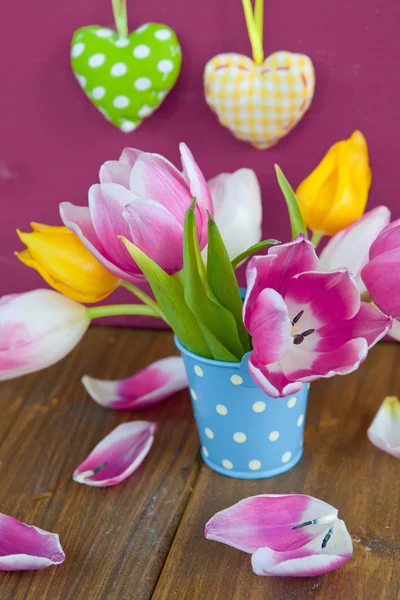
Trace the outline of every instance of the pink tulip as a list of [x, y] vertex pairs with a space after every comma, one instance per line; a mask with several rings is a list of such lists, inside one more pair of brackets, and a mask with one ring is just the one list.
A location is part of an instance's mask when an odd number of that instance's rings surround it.
[[326, 271], [336, 270], [342, 268], [347, 268], [355, 278], [361, 295], [367, 290], [361, 278], [361, 271], [368, 261], [369, 250], [371, 245], [382, 230], [390, 221], [390, 212], [388, 208], [384, 206], [380, 206], [368, 212], [362, 217], [343, 230], [332, 237], [320, 254], [320, 269]]
[[377, 306], [385, 313], [399, 319], [400, 317], [400, 218], [384, 228], [371, 246], [369, 254], [369, 261], [362, 271], [362, 277], [370, 295]]
[[109, 381], [93, 378], [86, 375], [82, 378], [82, 382], [90, 396], [102, 406], [118, 410], [132, 410], [152, 406], [188, 386], [186, 373], [182, 357], [172, 356], [157, 361], [131, 377], [125, 379]]
[[100, 169], [100, 182], [89, 189], [89, 207], [79, 207], [67, 202], [60, 204], [61, 218], [66, 226], [80, 237], [85, 245], [106, 269], [123, 280], [134, 281], [143, 281], [143, 275], [118, 237], [123, 236], [136, 245], [170, 274], [180, 271], [183, 265], [183, 227], [185, 213], [194, 196], [197, 201], [196, 213], [199, 243], [202, 249], [207, 244], [208, 211], [213, 214], [225, 240], [229, 254], [233, 259], [261, 239], [261, 199], [259, 185], [254, 172], [248, 169], [242, 169], [232, 174], [222, 174], [212, 180], [209, 187], [187, 146], [181, 143], [180, 147], [183, 170], [182, 174], [162, 156], [128, 148], [124, 150], [119, 160], [106, 162]]
[[346, 374], [356, 370], [367, 354], [369, 348], [385, 335], [391, 327], [391, 319], [369, 304], [360, 301], [360, 295], [354, 278], [345, 268], [328, 273], [318, 271], [319, 263], [313, 245], [301, 234], [293, 242], [273, 247], [266, 256], [253, 257], [247, 268], [247, 292], [243, 309], [245, 326], [252, 336], [253, 348], [249, 362], [249, 369], [256, 383], [271, 397], [285, 396], [299, 391], [303, 382], [308, 382], [338, 374]]
[[385, 398], [368, 430], [368, 439], [378, 448], [390, 454], [396, 458], [400, 459], [400, 403], [397, 397], [389, 396]]
[[154, 440], [154, 434], [157, 427], [155, 423], [145, 421], [126, 422], [118, 426], [99, 443], [73, 474], [74, 481], [95, 487], [106, 487], [115, 485], [120, 483], [130, 476], [133, 472], [137, 470], [150, 450]]
[[0, 513], [0, 570], [7, 571], [37, 570], [60, 564], [65, 561], [65, 555], [60, 543], [59, 536], [41, 529], [32, 525], [28, 525], [10, 516]]
[[7, 380], [48, 367], [61, 359], [71, 351], [78, 343], [86, 331], [90, 323], [84, 306], [52, 290], [40, 289], [25, 293], [5, 296], [0, 299], [0, 380]]
[[318, 499], [305, 495], [294, 494], [290, 495], [261, 495], [247, 498], [216, 514], [205, 526], [205, 537], [228, 545], [252, 554], [252, 568], [257, 575], [275, 575], [301, 577], [321, 575], [340, 567], [351, 557], [353, 549], [351, 538], [343, 521], [337, 518], [338, 510]]

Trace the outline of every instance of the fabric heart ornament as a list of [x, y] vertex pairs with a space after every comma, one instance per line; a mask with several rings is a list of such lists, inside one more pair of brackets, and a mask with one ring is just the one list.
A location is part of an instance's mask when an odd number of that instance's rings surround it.
[[73, 71], [81, 87], [92, 102], [107, 119], [127, 134], [136, 129], [143, 119], [149, 116], [156, 110], [173, 87], [180, 73], [182, 56], [180, 44], [174, 31], [168, 26], [155, 23], [146, 23], [127, 36], [122, 36], [111, 29], [95, 26], [84, 27], [76, 31], [73, 37], [71, 47], [71, 63]]
[[315, 85], [315, 76], [312, 61], [307, 55], [281, 51], [272, 54], [259, 64], [244, 55], [232, 53], [217, 55], [207, 63], [204, 73], [204, 83], [206, 102], [217, 115], [221, 124], [229, 129], [237, 138], [249, 142], [258, 149], [266, 149], [276, 144], [279, 140], [290, 132], [301, 119], [310, 106], [313, 97]]

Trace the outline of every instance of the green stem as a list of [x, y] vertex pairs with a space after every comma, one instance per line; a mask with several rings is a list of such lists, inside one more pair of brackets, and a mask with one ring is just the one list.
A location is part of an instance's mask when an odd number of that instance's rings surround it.
[[138, 315], [157, 317], [159, 317], [159, 315], [153, 311], [150, 307], [138, 304], [123, 304], [119, 305], [98, 306], [86, 308], [86, 316], [91, 320], [97, 318], [113, 316]]
[[322, 232], [314, 231], [313, 230], [311, 241], [311, 243], [315, 245], [316, 248], [324, 235]]
[[126, 0], [112, 0], [112, 6], [114, 19], [118, 35], [125, 38], [128, 37], [128, 33], [127, 14]]
[[157, 313], [159, 317], [165, 320], [165, 316], [156, 302], [147, 294], [140, 289], [140, 288], [133, 284], [122, 280], [120, 280], [119, 286], [125, 288], [133, 294], [156, 313]]

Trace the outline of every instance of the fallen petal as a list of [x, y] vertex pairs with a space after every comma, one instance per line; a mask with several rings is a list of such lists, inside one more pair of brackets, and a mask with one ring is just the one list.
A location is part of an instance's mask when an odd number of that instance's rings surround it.
[[400, 458], [400, 402], [398, 398], [393, 396], [387, 396], [384, 400], [368, 430], [368, 438], [373, 444], [382, 450], [392, 455], [396, 458]]
[[104, 487], [116, 485], [130, 476], [141, 464], [148, 453], [154, 440], [154, 433], [156, 429], [156, 423], [144, 421], [126, 422], [118, 426], [98, 444], [90, 454], [76, 470], [73, 475], [74, 481], [96, 487]]
[[318, 535], [302, 548], [291, 548], [285, 551], [276, 551], [268, 547], [258, 549], [253, 555], [251, 560], [253, 570], [257, 575], [275, 576], [308, 577], [322, 575], [339, 567], [349, 560], [353, 552], [352, 540], [344, 522], [339, 520]]
[[28, 525], [10, 516], [0, 513], [0, 570], [7, 571], [37, 570], [60, 564], [65, 560], [65, 555], [60, 543], [58, 534], [48, 532], [32, 525]]
[[172, 356], [155, 362], [129, 378], [118, 380], [109, 381], [93, 378], [86, 375], [82, 378], [82, 382], [90, 396], [99, 404], [108, 408], [120, 410], [131, 410], [150, 406], [157, 403], [187, 387], [187, 377], [182, 357]]
[[216, 513], [205, 526], [205, 537], [210, 540], [218, 541], [252, 554], [259, 549], [267, 546], [274, 551], [282, 552], [287, 550], [300, 548], [315, 538], [317, 534], [327, 530], [327, 524], [334, 523], [337, 519], [337, 510], [330, 505], [320, 500], [307, 495], [298, 494], [280, 495], [268, 494], [249, 497], [226, 509]]

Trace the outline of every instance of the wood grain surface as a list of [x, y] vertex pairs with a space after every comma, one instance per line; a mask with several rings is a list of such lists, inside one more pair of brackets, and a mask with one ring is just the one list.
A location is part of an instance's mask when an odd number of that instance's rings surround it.
[[[0, 573], [0, 600], [143, 600], [150, 598], [199, 469], [198, 446], [188, 395], [185, 391], [150, 409], [131, 412], [116, 412], [101, 407], [91, 400], [80, 382], [81, 376], [87, 373], [96, 377], [113, 378], [128, 376], [154, 360], [177, 352], [170, 333], [96, 328], [90, 330], [79, 347], [64, 361], [43, 372], [0, 384], [0, 476], [0, 511], [59, 534], [67, 559], [62, 565], [39, 572]], [[71, 474], [97, 443], [118, 424], [133, 419], [153, 420], [159, 423], [154, 444], [147, 458], [138, 471], [122, 484], [108, 488], [93, 488], [73, 482]]]
[[[360, 370], [351, 375], [312, 384], [306, 430], [304, 459], [290, 472], [267, 481], [242, 481], [223, 477], [200, 465], [196, 432], [187, 392], [183, 392], [150, 409], [125, 413], [103, 409], [89, 398], [79, 380], [84, 373], [109, 379], [130, 375], [156, 359], [176, 352], [170, 333], [100, 328], [91, 329], [80, 346], [66, 360], [43, 372], [0, 384], [0, 511], [59, 534], [67, 557], [65, 564], [40, 572], [0, 573], [0, 600], [282, 600], [397, 600], [400, 596], [399, 570], [400, 558], [400, 462], [370, 445], [365, 433], [384, 395], [400, 394], [400, 346], [385, 343], [374, 349]], [[258, 577], [252, 573], [249, 554], [204, 539], [203, 526], [214, 513], [247, 496], [260, 493], [305, 493], [314, 495], [336, 506], [354, 538], [354, 556], [344, 567], [326, 576], [303, 579]], [[125, 482], [112, 488], [96, 489], [72, 482], [72, 471], [107, 433], [123, 421], [144, 418], [158, 422], [155, 444], [140, 469]]]
[[[291, 472], [267, 480], [244, 481], [227, 478], [202, 467], [153, 597], [154, 600], [314, 600], [397, 600], [400, 596], [400, 461], [376, 449], [367, 439], [366, 432], [383, 396], [400, 392], [400, 346], [382, 344], [373, 350], [361, 369], [352, 375], [316, 382], [311, 387], [305, 438], [304, 457]], [[354, 556], [344, 567], [324, 576], [304, 579], [258, 577], [251, 571], [250, 555], [219, 543], [205, 540], [203, 530], [205, 523], [217, 512], [248, 496], [261, 493], [305, 493], [321, 498], [339, 509], [339, 516], [344, 519], [354, 539]]]

